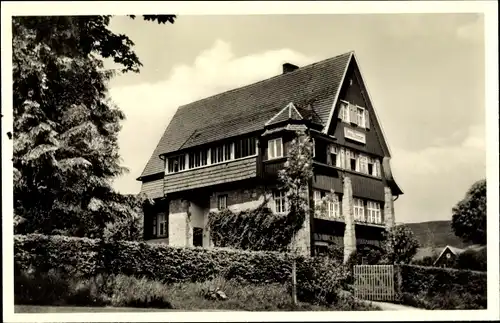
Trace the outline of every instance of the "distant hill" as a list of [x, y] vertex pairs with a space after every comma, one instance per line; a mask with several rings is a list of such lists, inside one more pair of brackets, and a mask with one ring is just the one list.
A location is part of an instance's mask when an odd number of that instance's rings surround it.
[[414, 232], [416, 237], [419, 242], [421, 247], [444, 247], [448, 245], [460, 248], [464, 248], [470, 245], [463, 242], [457, 237], [455, 235], [451, 227], [451, 221], [428, 221], [430, 222], [410, 223], [405, 224]]

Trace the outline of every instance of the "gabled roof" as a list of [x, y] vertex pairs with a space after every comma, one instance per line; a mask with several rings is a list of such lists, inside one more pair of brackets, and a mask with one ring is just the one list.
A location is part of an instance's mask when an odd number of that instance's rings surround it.
[[269, 126], [275, 124], [276, 124], [290, 120], [304, 120], [303, 116], [301, 114], [297, 109], [293, 103], [294, 102], [290, 102], [288, 105], [276, 114], [270, 119], [265, 123], [265, 126]]
[[252, 132], [264, 128], [264, 124], [291, 101], [297, 107], [311, 107], [311, 111], [309, 117], [325, 126], [331, 113], [333, 101], [337, 96], [347, 66], [354, 52], [349, 52], [298, 69], [275, 77], [200, 100], [180, 107], [171, 120], [139, 179], [143, 177], [160, 173], [164, 171], [164, 165], [159, 155], [172, 153], [181, 149], [192, 147], [213, 141]]
[[457, 256], [466, 250], [454, 247], [447, 245], [441, 252], [437, 258], [434, 263], [435, 264], [438, 262], [445, 252], [446, 250], [450, 250], [455, 256]]

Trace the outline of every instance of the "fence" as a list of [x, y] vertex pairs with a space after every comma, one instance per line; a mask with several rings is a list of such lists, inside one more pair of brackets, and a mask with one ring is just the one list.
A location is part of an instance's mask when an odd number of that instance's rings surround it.
[[354, 289], [355, 297], [362, 299], [376, 301], [393, 301], [395, 298], [394, 271], [394, 265], [354, 265]]

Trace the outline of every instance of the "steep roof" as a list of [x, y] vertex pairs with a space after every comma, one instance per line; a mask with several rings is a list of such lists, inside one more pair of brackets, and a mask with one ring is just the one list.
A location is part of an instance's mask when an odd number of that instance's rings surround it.
[[333, 102], [340, 88], [344, 73], [353, 53], [349, 52], [310, 65], [299, 68], [294, 71], [283, 74], [246, 86], [225, 92], [179, 107], [166, 129], [157, 146], [144, 169], [141, 177], [152, 175], [163, 172], [163, 161], [158, 157], [161, 155], [223, 139], [263, 129], [266, 122], [291, 102], [303, 111], [305, 106], [313, 109], [310, 116], [313, 120], [325, 126], [328, 120]]

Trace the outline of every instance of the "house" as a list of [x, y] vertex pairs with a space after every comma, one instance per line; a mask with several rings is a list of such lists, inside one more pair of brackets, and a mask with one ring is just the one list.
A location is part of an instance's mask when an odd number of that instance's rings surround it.
[[157, 202], [145, 210], [144, 227], [145, 239], [152, 242], [160, 242], [175, 246], [212, 246], [207, 226], [207, 213], [225, 208], [241, 210], [257, 207], [268, 196], [270, 209], [278, 213], [286, 212], [285, 194], [277, 189], [277, 173], [283, 166], [296, 130], [306, 130], [314, 142], [314, 175], [308, 190], [311, 206], [333, 189], [335, 197], [329, 204], [326, 214], [314, 214], [307, 218], [302, 229], [297, 236], [301, 253], [313, 255], [332, 243], [342, 244], [348, 254], [361, 244], [379, 245], [384, 228], [394, 225], [394, 201], [403, 193], [392, 176], [390, 165], [391, 154], [385, 136], [369, 95], [354, 52], [349, 52], [301, 68], [289, 63], [282, 64], [283, 74], [259, 82], [209, 97], [180, 107], [173, 117], [138, 180], [142, 182], [142, 191]]
[[447, 246], [443, 248], [443, 249], [437, 258], [434, 263], [434, 266], [441, 267], [454, 267], [458, 258], [459, 255], [465, 251], [466, 250], [447, 245]]

